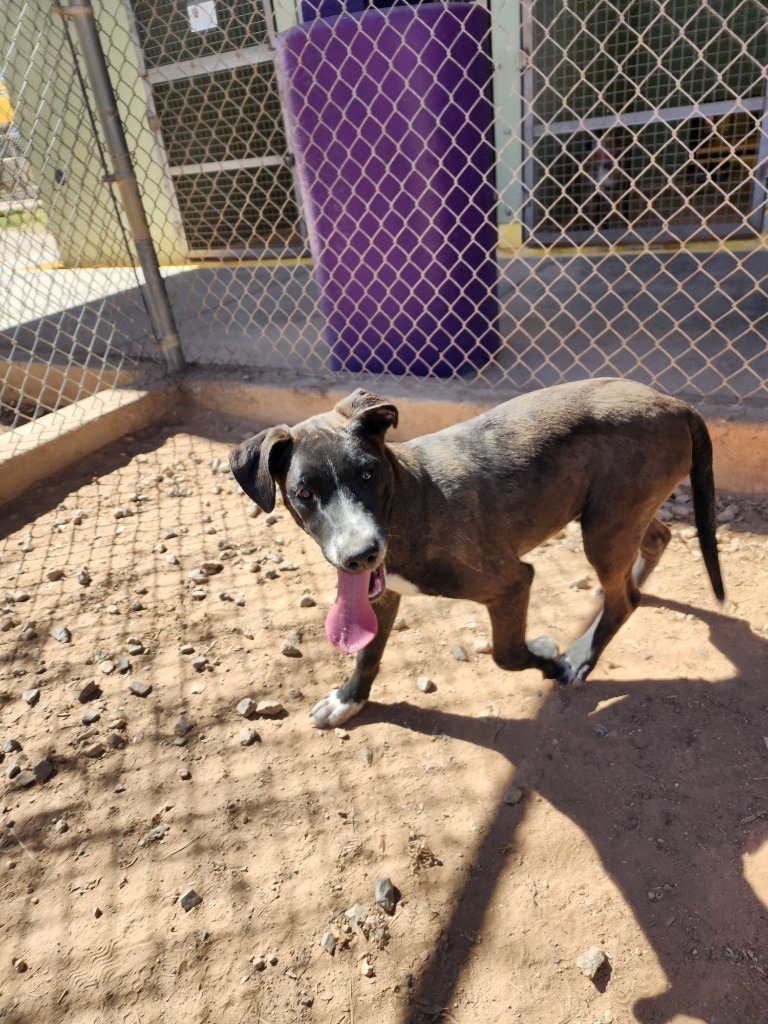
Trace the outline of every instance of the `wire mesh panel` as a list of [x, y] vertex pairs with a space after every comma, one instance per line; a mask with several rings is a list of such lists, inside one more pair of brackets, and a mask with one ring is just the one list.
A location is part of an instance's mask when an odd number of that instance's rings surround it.
[[416, 3], [358, 0], [280, 0], [275, 5], [231, 0], [192, 5], [156, 0], [130, 0], [135, 44], [142, 63], [147, 114], [179, 217], [179, 239], [191, 269], [168, 282], [189, 359], [211, 363], [338, 374], [351, 381], [360, 373], [386, 377], [452, 378], [512, 392], [594, 374], [629, 375], [667, 390], [740, 397], [765, 394], [767, 315], [764, 297], [768, 261], [765, 239], [767, 9], [752, 0], [725, 0], [704, 7], [693, 0], [491, 0], [486, 4]]
[[5, 99], [0, 127], [1, 180], [0, 199], [0, 425], [5, 431], [83, 398], [120, 385], [139, 386], [162, 375], [154, 336], [141, 290], [142, 278], [135, 268], [136, 258], [112, 186], [104, 181], [109, 172], [91, 94], [70, 26], [55, 12], [53, 4], [30, 4], [12, 0], [4, 6], [0, 59]]

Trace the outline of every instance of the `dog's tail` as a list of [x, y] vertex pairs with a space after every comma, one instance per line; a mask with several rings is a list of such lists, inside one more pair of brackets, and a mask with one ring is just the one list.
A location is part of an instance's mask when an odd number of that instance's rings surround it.
[[691, 409], [688, 413], [688, 420], [693, 446], [692, 462], [690, 471], [695, 521], [703, 558], [715, 595], [721, 603], [725, 596], [719, 561], [716, 533], [716, 509], [714, 479], [712, 462], [713, 452], [711, 440], [706, 424], [698, 413]]

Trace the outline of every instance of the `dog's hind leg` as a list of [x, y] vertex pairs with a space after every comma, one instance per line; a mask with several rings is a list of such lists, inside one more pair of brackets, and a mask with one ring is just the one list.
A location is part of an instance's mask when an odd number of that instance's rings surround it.
[[509, 585], [504, 595], [486, 603], [491, 622], [493, 638], [493, 659], [499, 667], [513, 672], [537, 667], [547, 678], [555, 678], [560, 672], [560, 653], [554, 641], [546, 636], [526, 643], [525, 636], [528, 606], [531, 586], [534, 575], [533, 566], [521, 561], [519, 578], [516, 582]]
[[639, 604], [640, 593], [632, 574], [628, 572], [622, 578], [609, 581], [602, 579], [603, 597], [603, 609], [587, 630], [570, 646], [561, 659], [561, 670], [557, 677], [557, 681], [565, 685], [570, 684], [581, 685], [596, 664], [603, 650]]
[[597, 530], [582, 522], [585, 554], [596, 571], [601, 584], [603, 599], [603, 609], [587, 630], [570, 646], [561, 659], [562, 670], [558, 677], [558, 682], [580, 685], [595, 666], [601, 653], [640, 602], [640, 592], [634, 568], [642, 558], [640, 573], [643, 580], [656, 564], [664, 548], [663, 533], [657, 535], [651, 525], [638, 542], [638, 531], [630, 529], [611, 534], [610, 528]]
[[657, 565], [672, 536], [670, 530], [655, 517], [648, 527], [641, 541], [632, 572], [634, 579], [638, 586], [642, 587], [650, 574]]
[[332, 728], [341, 725], [359, 712], [367, 701], [372, 684], [378, 673], [382, 656], [399, 607], [400, 596], [393, 591], [387, 591], [373, 605], [378, 623], [377, 633], [373, 640], [358, 652], [354, 670], [349, 680], [343, 685], [318, 702], [310, 712], [317, 728]]

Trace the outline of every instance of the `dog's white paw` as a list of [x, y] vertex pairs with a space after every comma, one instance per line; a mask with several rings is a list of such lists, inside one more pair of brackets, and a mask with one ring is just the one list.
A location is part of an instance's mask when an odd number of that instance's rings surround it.
[[578, 670], [575, 669], [567, 655], [562, 655], [558, 660], [558, 671], [556, 677], [556, 681], [559, 685], [574, 688], [581, 688], [584, 684], [590, 667], [581, 665]]
[[317, 703], [310, 713], [315, 726], [322, 729], [338, 727], [356, 715], [365, 705], [364, 701], [347, 703], [340, 698], [338, 688]]

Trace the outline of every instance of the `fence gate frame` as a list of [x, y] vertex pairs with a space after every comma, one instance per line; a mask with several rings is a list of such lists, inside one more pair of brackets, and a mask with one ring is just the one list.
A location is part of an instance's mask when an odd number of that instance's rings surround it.
[[[159, 161], [179, 218], [180, 231], [184, 239], [188, 256], [192, 261], [205, 260], [294, 257], [307, 254], [300, 216], [300, 202], [297, 192], [289, 139], [282, 153], [177, 164], [172, 160], [163, 133], [163, 118], [156, 90], [161, 87], [227, 72], [233, 74], [244, 68], [268, 68], [274, 61], [274, 13], [269, 0], [251, 0], [254, 12], [260, 11], [266, 23], [266, 41], [254, 45], [240, 46], [233, 44], [232, 48], [158, 64], [151, 64], [147, 61], [136, 14], [132, 0], [121, 0], [126, 11], [146, 93], [149, 128], [155, 140]], [[285, 167], [291, 174], [293, 202], [296, 208], [293, 231], [290, 238], [283, 241], [268, 241], [261, 245], [206, 246], [197, 244], [189, 237], [177, 187], [179, 183], [194, 176], [271, 168]], [[282, 107], [280, 103], [280, 123], [283, 128]]]

